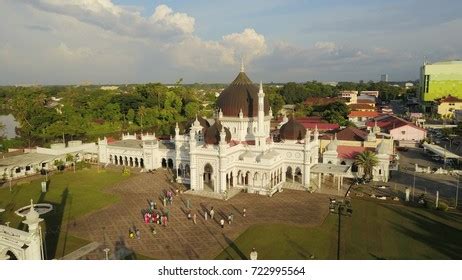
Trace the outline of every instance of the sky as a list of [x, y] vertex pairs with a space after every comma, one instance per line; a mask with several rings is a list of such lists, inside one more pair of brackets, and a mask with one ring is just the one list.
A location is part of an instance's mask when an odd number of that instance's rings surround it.
[[167, 0], [163, 1], [147, 0], [0, 0], [0, 85], [29, 84], [114, 84], [154, 82], [173, 83], [182, 78], [185, 83], [230, 83], [239, 70], [242, 58], [247, 73], [254, 82], [323, 81], [340, 81], [379, 80], [381, 74], [388, 74], [391, 81], [418, 80], [420, 66], [424, 60], [435, 61], [462, 58], [462, 0], [390, 0], [386, 1], [364, 0], [312, 0], [226, 0]]

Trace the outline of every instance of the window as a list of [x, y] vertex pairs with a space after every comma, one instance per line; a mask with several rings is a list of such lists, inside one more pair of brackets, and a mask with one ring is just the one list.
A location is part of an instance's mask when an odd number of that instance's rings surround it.
[[406, 134], [406, 131], [401, 131], [401, 134], [404, 135]]
[[430, 75], [425, 75], [425, 93], [428, 93], [429, 91], [429, 85], [430, 79]]

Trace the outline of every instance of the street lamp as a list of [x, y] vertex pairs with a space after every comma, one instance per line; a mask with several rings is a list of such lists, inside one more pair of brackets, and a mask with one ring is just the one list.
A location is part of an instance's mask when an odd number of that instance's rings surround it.
[[455, 205], [456, 210], [458, 208], [458, 204], [459, 188], [459, 184], [460, 176], [461, 175], [457, 174], [457, 181], [456, 190]]
[[105, 259], [108, 260], [109, 260], [109, 253], [110, 249], [109, 248], [106, 248], [102, 250], [105, 252]]
[[343, 200], [330, 199], [330, 203], [329, 208], [331, 213], [335, 213], [338, 214], [338, 221], [337, 242], [337, 260], [340, 260], [340, 256], [341, 234], [341, 217], [345, 215], [346, 216], [351, 216], [353, 212], [353, 211], [350, 200], [346, 200], [347, 196], [349, 193], [354, 184], [352, 183], [347, 190], [344, 196]]

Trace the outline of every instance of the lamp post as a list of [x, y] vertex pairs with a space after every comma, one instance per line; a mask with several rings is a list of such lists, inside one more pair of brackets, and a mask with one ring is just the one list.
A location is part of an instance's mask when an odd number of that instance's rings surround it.
[[457, 181], [456, 190], [455, 205], [456, 210], [458, 207], [458, 203], [459, 189], [459, 185], [460, 175], [457, 175]]
[[329, 208], [330, 208], [331, 213], [335, 213], [335, 210], [337, 210], [338, 218], [337, 244], [337, 260], [340, 260], [340, 256], [341, 236], [341, 218], [344, 214], [345, 215], [351, 216], [353, 211], [351, 205], [350, 201], [346, 201], [347, 195], [348, 195], [350, 190], [353, 186], [354, 184], [352, 183], [347, 190], [342, 201], [336, 201], [335, 199], [331, 199]]
[[105, 259], [108, 260], [109, 260], [109, 253], [110, 249], [109, 248], [106, 248], [102, 250], [105, 252]]

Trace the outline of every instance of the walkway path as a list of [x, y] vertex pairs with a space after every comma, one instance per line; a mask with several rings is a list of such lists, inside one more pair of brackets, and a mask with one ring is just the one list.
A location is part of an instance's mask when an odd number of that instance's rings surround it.
[[[131, 251], [157, 259], [210, 259], [216, 256], [251, 225], [261, 223], [283, 223], [307, 226], [313, 226], [320, 225], [324, 220], [328, 212], [328, 197], [322, 194], [310, 193], [305, 191], [285, 190], [270, 197], [244, 193], [240, 193], [229, 200], [225, 201], [184, 194], [174, 197], [173, 205], [168, 207], [170, 212], [170, 221], [167, 227], [156, 226], [157, 234], [153, 235], [150, 229], [152, 225], [143, 224], [141, 210], [148, 208], [148, 199], [156, 200], [158, 205], [162, 204], [159, 197], [163, 191], [169, 189], [169, 185], [166, 171], [157, 171], [153, 174], [146, 173], [140, 174], [113, 187], [110, 191], [121, 195], [121, 201], [111, 206], [77, 220], [69, 225], [70, 234], [89, 240], [100, 242], [111, 249], [112, 258], [117, 258], [118, 252], [122, 251]], [[128, 239], [128, 229], [133, 226], [139, 228], [141, 232], [141, 240]], [[221, 216], [225, 217], [231, 213], [234, 213], [234, 222], [230, 225], [226, 224], [224, 229], [220, 228], [219, 221]], [[186, 200], [189, 200], [192, 207], [192, 212], [197, 214], [197, 225], [187, 218]], [[215, 210], [214, 220], [204, 220], [204, 210], [209, 209], [213, 206]], [[244, 206], [247, 211], [246, 217], [241, 216]]]

